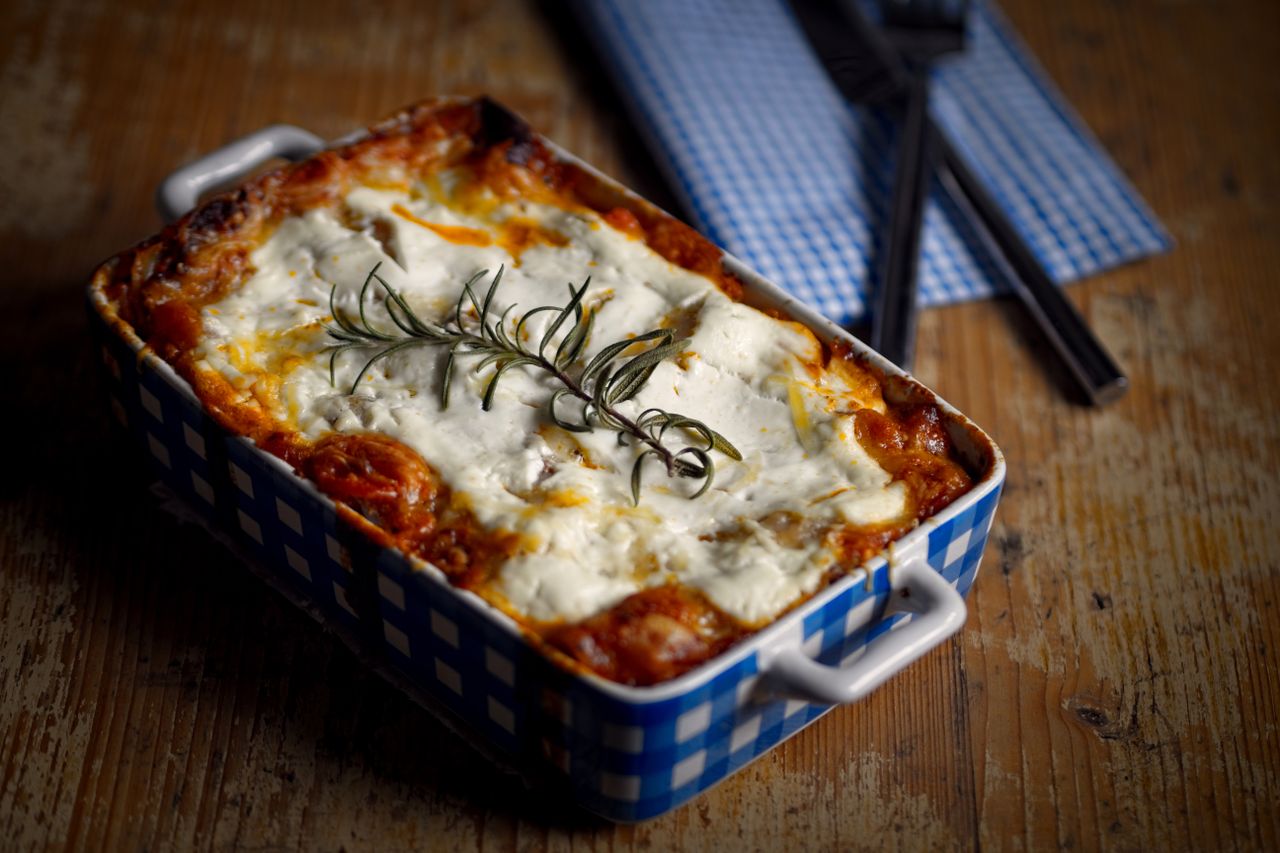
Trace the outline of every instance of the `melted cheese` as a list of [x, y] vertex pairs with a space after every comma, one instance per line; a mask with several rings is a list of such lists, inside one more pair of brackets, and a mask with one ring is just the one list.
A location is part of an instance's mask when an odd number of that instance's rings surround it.
[[[450, 204], [447, 178], [412, 193], [363, 187], [349, 193], [343, 220], [320, 210], [286, 221], [252, 257], [256, 272], [239, 290], [204, 310], [205, 340], [197, 354], [204, 369], [216, 371], [305, 437], [376, 430], [413, 448], [466, 500], [481, 525], [517, 533], [520, 546], [485, 593], [535, 620], [577, 620], [596, 614], [643, 587], [674, 580], [702, 590], [716, 605], [748, 625], [765, 623], [798, 598], [815, 590], [835, 559], [831, 533], [844, 525], [897, 521], [907, 513], [905, 491], [864, 452], [852, 434], [850, 411], [868, 406], [883, 410], [880, 398], [864, 399], [834, 371], [815, 370], [821, 348], [808, 330], [729, 299], [707, 279], [676, 266], [592, 213], [530, 203]], [[610, 342], [666, 324], [690, 337], [684, 356], [661, 364], [638, 397], [621, 407], [632, 415], [654, 406], [698, 418], [730, 439], [744, 455], [740, 463], [716, 453], [717, 477], [707, 494], [690, 501], [695, 481], [668, 479], [656, 461], [646, 467], [641, 502], [633, 506], [629, 476], [636, 454], [607, 430], [572, 435], [552, 426], [545, 412], [556, 381], [536, 369], [511, 370], [501, 383], [491, 411], [481, 412], [478, 400], [492, 369], [474, 373], [479, 356], [459, 356], [447, 410], [438, 403], [445, 354], [439, 347], [412, 347], [376, 364], [352, 395], [345, 392], [369, 354], [349, 353], [339, 360], [336, 386], [329, 384], [326, 323], [331, 289], [341, 310], [355, 316], [360, 285], [378, 262], [385, 277], [424, 318], [443, 320], [460, 296], [462, 283], [479, 270], [507, 267], [495, 310], [565, 304], [569, 285], [592, 276], [587, 301], [597, 315], [586, 358]], [[531, 228], [550, 237], [535, 241], [507, 239], [504, 228]], [[528, 324], [536, 341], [551, 318], [544, 312]], [[380, 306], [370, 303], [370, 320], [390, 328]]]

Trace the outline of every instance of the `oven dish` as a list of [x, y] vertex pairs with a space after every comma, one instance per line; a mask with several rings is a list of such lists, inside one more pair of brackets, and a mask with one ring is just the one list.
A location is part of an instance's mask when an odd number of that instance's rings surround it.
[[212, 179], [246, 172], [274, 154], [307, 158], [207, 200], [156, 237], [104, 263], [89, 288], [117, 413], [169, 483], [256, 550], [296, 592], [382, 650], [390, 662], [497, 745], [559, 766], [582, 804], [618, 821], [648, 818], [690, 798], [841, 701], [852, 701], [958, 628], [1004, 475], [1000, 453], [976, 427], [920, 386], [674, 220], [532, 133], [517, 117], [487, 99], [441, 99], [417, 105], [331, 149], [297, 128], [271, 128], [176, 173], [162, 189], [161, 201], [180, 213]]

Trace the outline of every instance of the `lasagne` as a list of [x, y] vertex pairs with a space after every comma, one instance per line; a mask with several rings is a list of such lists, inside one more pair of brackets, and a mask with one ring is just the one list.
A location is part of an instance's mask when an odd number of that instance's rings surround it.
[[[721, 267], [721, 252], [681, 223], [557, 156], [511, 115], [483, 99], [432, 101], [401, 112], [351, 144], [269, 173], [208, 201], [157, 237], [104, 264], [98, 280], [121, 318], [188, 381], [213, 417], [285, 461], [337, 502], [370, 522], [383, 543], [420, 558], [515, 619], [537, 643], [563, 662], [629, 685], [657, 684], [694, 668], [858, 566], [967, 490], [972, 479], [955, 458], [946, 426], [930, 401], [890, 406], [877, 372], [845, 350], [826, 346], [804, 325], [743, 301], [741, 284]], [[635, 385], [609, 405], [563, 394], [609, 346], [617, 365], [655, 351]], [[546, 352], [545, 361], [492, 358], [484, 349], [413, 338], [414, 322], [423, 328], [497, 335], [521, 352]], [[670, 415], [660, 439], [683, 463], [641, 458], [651, 447], [617, 425], [653, 422], [653, 412]], [[373, 337], [352, 342], [352, 328]]]

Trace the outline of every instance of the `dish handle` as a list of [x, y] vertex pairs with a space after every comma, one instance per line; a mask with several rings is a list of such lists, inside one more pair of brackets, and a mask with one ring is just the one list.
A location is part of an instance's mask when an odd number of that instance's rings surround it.
[[967, 611], [963, 597], [921, 556], [893, 569], [893, 591], [884, 619], [899, 613], [915, 613], [902, 627], [887, 632], [870, 642], [861, 657], [847, 667], [837, 667], [819, 663], [797, 648], [783, 649], [771, 661], [767, 672], [774, 689], [809, 702], [828, 704], [852, 703], [865, 697], [895, 674], [956, 633], [964, 623]]
[[164, 178], [157, 189], [155, 201], [158, 211], [167, 223], [174, 221], [195, 207], [201, 195], [217, 187], [247, 176], [252, 170], [275, 158], [299, 161], [321, 150], [327, 145], [319, 136], [296, 126], [280, 124], [266, 127], [227, 144], [179, 168]]

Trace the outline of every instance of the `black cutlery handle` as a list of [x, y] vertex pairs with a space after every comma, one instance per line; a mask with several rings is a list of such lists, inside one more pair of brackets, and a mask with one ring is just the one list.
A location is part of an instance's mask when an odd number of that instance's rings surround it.
[[882, 247], [879, 282], [872, 314], [870, 345], [890, 361], [908, 370], [913, 360], [917, 325], [917, 277], [924, 206], [932, 172], [931, 143], [928, 115], [928, 82], [924, 72], [911, 73], [905, 92], [905, 114], [901, 129], [897, 154], [891, 213]]
[[974, 224], [977, 235], [1001, 274], [1024, 305], [1093, 404], [1102, 405], [1122, 397], [1128, 387], [1128, 379], [1062, 291], [1049, 277], [1039, 261], [977, 177], [942, 133], [932, 126], [931, 135], [938, 162], [937, 174], [944, 189], [960, 209], [962, 217]]

